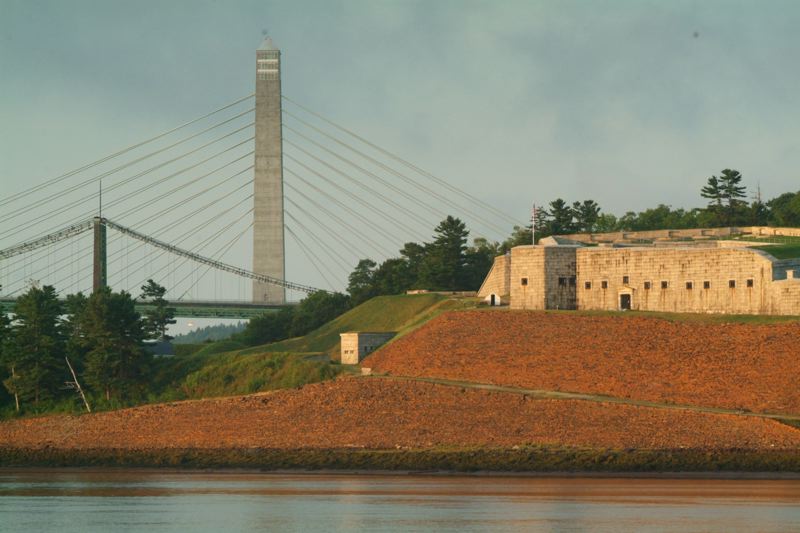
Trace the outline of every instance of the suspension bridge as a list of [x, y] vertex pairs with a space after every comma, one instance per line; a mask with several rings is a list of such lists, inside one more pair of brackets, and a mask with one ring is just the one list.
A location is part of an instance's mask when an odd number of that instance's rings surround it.
[[[256, 92], [45, 181], [26, 176], [13, 177], [17, 190], [0, 197], [0, 310], [10, 311], [17, 297], [33, 285], [54, 285], [60, 297], [79, 292], [87, 293], [107, 285], [137, 296], [148, 278], [168, 288], [167, 297], [179, 316], [245, 318], [294, 302], [311, 291], [344, 291], [350, 273], [361, 258], [370, 258], [378, 262], [396, 256], [405, 243], [430, 240], [434, 226], [449, 214], [465, 220], [474, 235], [500, 241], [516, 226], [525, 224], [451, 182], [425, 170], [361, 134], [280, 93], [280, 54], [268, 38], [256, 52]], [[137, 305], [144, 310], [149, 302], [137, 300]], [[23, 189], [20, 183], [36, 184]]]

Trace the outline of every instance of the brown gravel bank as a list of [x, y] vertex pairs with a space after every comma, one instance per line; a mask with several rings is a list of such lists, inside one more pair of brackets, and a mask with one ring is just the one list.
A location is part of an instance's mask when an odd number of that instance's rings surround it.
[[277, 449], [326, 449], [359, 448], [373, 449], [465, 447], [507, 448], [517, 445], [548, 445], [596, 448], [788, 450], [800, 448], [800, 431], [773, 421], [740, 417], [568, 400], [534, 400], [517, 394], [489, 392], [416, 382], [405, 382], [376, 378], [347, 378], [291, 390], [240, 397], [161, 404], [79, 416], [56, 416], [0, 422], [0, 447], [33, 450], [87, 450], [96, 449], [139, 450], [264, 448]]
[[672, 321], [647, 317], [602, 316], [518, 311], [465, 311], [447, 313], [368, 357], [362, 364], [376, 371], [398, 375], [436, 377], [539, 389], [591, 393], [633, 399], [769, 412], [800, 414], [800, 323], [759, 325], [738, 323], [718, 324]]

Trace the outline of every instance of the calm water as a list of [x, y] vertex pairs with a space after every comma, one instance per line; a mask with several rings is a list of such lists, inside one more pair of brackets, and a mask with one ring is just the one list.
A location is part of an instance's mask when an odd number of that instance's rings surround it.
[[592, 531], [672, 531], [777, 532], [800, 531], [800, 481], [544, 478], [238, 474], [49, 471], [45, 472], [0, 471], [0, 532], [58, 531], [69, 532], [190, 531], [194, 532], [277, 531]]

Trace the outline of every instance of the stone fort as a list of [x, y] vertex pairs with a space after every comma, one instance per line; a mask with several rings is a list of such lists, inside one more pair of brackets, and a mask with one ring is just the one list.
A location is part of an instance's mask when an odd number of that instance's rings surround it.
[[[698, 234], [682, 235], [677, 231], [646, 232], [654, 242], [644, 245], [634, 242], [644, 237], [630, 233], [614, 235], [616, 242], [602, 242], [604, 235], [571, 235], [566, 238], [554, 237], [542, 239], [538, 245], [516, 246], [506, 255], [497, 257], [478, 294], [487, 299], [494, 297], [516, 309], [629, 310], [702, 313], [800, 315], [800, 259], [777, 259], [767, 252], [748, 247], [758, 243], [734, 240], [661, 241], [657, 239], [723, 239], [730, 236], [729, 229], [721, 230], [682, 230]], [[775, 228], [768, 228], [768, 235], [785, 235], [800, 236], [800, 229], [786, 228], [784, 232], [775, 233]], [[739, 228], [738, 233], [767, 234], [765, 228]], [[708, 232], [719, 231], [719, 235]]]

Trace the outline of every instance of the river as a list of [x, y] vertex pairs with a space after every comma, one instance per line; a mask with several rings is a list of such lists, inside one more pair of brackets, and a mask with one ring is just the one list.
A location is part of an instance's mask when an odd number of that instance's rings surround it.
[[50, 471], [0, 470], [0, 531], [5, 533], [38, 531], [79, 532], [191, 532], [286, 531], [559, 531], [653, 531], [666, 532], [709, 531], [732, 532], [743, 531], [777, 532], [800, 531], [800, 480], [669, 479], [615, 478], [386, 475], [286, 475], [282, 474], [56, 470]]

